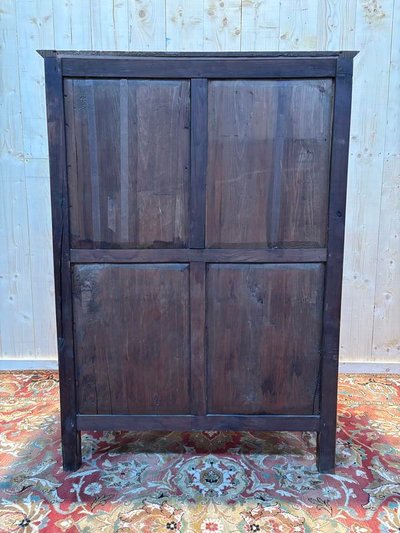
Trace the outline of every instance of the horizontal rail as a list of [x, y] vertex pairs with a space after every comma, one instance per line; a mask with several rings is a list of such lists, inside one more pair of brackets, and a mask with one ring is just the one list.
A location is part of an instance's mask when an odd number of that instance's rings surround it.
[[70, 254], [71, 263], [149, 263], [153, 262], [157, 263], [172, 262], [177, 263], [181, 262], [186, 263], [193, 261], [234, 263], [238, 262], [261, 263], [300, 263], [325, 262], [327, 258], [327, 250], [323, 248], [311, 249], [71, 249]]
[[336, 57], [311, 58], [291, 57], [247, 58], [245, 62], [240, 58], [203, 58], [167, 57], [124, 57], [104, 58], [88, 57], [84, 58], [72, 57], [61, 59], [63, 76], [74, 77], [163, 78], [242, 78], [323, 78], [336, 77]]
[[136, 430], [140, 431], [151, 430], [180, 431], [198, 430], [202, 431], [211, 430], [239, 431], [244, 430], [275, 431], [318, 431], [320, 426], [320, 415], [223, 415], [217, 414], [201, 416], [189, 415], [125, 415], [115, 414], [111, 415], [99, 414], [77, 414], [77, 430]]

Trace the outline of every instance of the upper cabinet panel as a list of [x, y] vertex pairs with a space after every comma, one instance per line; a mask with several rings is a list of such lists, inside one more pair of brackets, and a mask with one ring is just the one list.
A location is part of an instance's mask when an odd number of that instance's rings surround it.
[[70, 216], [71, 246], [77, 248], [172, 248], [186, 247], [188, 239], [188, 194], [190, 155], [190, 82], [181, 80], [65, 79], [64, 83]]
[[333, 83], [330, 79], [300, 79], [296, 80], [218, 80], [209, 82], [208, 101], [208, 155], [206, 185], [206, 247], [252, 247], [256, 248], [273, 247], [325, 247], [328, 206]]

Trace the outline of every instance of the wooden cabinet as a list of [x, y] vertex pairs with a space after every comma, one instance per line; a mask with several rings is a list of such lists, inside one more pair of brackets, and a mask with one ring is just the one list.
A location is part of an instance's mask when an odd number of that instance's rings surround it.
[[81, 464], [80, 430], [164, 429], [169, 430], [305, 430], [318, 432], [318, 465], [321, 472], [334, 470], [340, 305], [353, 53], [160, 54], [42, 52], [45, 62], [50, 159], [64, 468], [75, 469]]

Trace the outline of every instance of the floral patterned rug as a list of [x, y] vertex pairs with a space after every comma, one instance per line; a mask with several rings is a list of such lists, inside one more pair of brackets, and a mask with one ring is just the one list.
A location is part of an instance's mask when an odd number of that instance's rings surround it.
[[47, 372], [5, 372], [0, 375], [1, 432], [0, 437], [0, 532], [7, 532], [155, 532], [215, 533], [224, 532], [324, 532], [400, 532], [400, 376], [350, 375], [340, 377], [339, 424], [337, 438], [337, 469], [335, 475], [320, 475], [315, 468], [315, 435], [311, 433], [211, 432], [151, 432], [83, 433], [84, 465], [78, 472], [64, 473], [61, 468], [58, 410], [58, 374]]

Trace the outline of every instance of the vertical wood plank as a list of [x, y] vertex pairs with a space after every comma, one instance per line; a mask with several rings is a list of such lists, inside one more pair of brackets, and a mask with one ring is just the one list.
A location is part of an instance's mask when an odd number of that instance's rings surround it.
[[92, 46], [94, 50], [129, 50], [128, 6], [128, 0], [111, 0], [107, 1], [99, 0], [91, 0], [91, 20]]
[[244, 0], [242, 3], [241, 38], [241, 51], [266, 51], [275, 51], [279, 49], [280, 11], [280, 0], [261, 1], [257, 0]]
[[346, 250], [344, 262], [343, 306], [341, 340], [341, 353], [344, 361], [371, 360], [375, 283], [377, 272], [377, 257], [379, 220], [382, 186], [383, 158], [386, 126], [388, 85], [389, 81], [390, 49], [392, 25], [392, 0], [382, 0], [375, 11], [372, 3], [357, 3], [355, 48], [361, 52], [355, 59], [354, 82], [354, 93], [352, 111], [352, 127], [349, 164], [348, 205], [346, 232]]
[[195, 248], [200, 248], [204, 247], [205, 237], [205, 198], [206, 178], [208, 127], [208, 81], [205, 79], [191, 79], [191, 156], [190, 187], [190, 247]]
[[[389, 42], [396, 44], [392, 14], [398, 10], [397, 1], [383, 0], [374, 9], [374, 3], [354, 0], [310, 2], [283, 0], [279, 14], [276, 0], [267, 1], [243, 0], [242, 5], [242, 27], [237, 16], [241, 49], [305, 49], [309, 28], [315, 27], [315, 47], [322, 49], [358, 48], [363, 51], [356, 64], [351, 156], [349, 175], [349, 221], [347, 227], [343, 312], [342, 357], [348, 360], [384, 359], [397, 357], [397, 337], [393, 333], [400, 307], [396, 294], [397, 272], [388, 253], [397, 257], [397, 218], [390, 216], [389, 209], [397, 209], [396, 187], [384, 177], [380, 196], [380, 175], [396, 176], [398, 168], [394, 154], [387, 162], [383, 144], [386, 128], [387, 85], [389, 78]], [[100, 0], [94, 0], [91, 12], [89, 0], [17, 0], [3, 0], [1, 46], [8, 49], [2, 60], [2, 101], [1, 126], [4, 151], [0, 168], [1, 177], [14, 177], [22, 195], [20, 182], [24, 174], [24, 150], [26, 154], [25, 166], [27, 178], [47, 176], [47, 154], [44, 103], [43, 70], [40, 59], [34, 51], [38, 48], [92, 48], [92, 28], [96, 41], [93, 48], [117, 48], [106, 44], [121, 41], [120, 36], [128, 32], [128, 48], [139, 50], [165, 50], [165, 25], [167, 25], [167, 49], [203, 49], [200, 37], [203, 31], [201, 22], [197, 23], [197, 15], [203, 2], [168, 0], [127, 0], [114, 12], [117, 16], [113, 22], [113, 2], [98, 13], [99, 19], [108, 18], [107, 22], [92, 23], [91, 16]], [[231, 18], [220, 18], [221, 28], [207, 12], [208, 7], [222, 9], [219, 2], [205, 1], [202, 17], [206, 18], [204, 36], [208, 43], [206, 49], [223, 49], [232, 36], [225, 37], [224, 23], [230, 25]], [[30, 284], [31, 274], [21, 272], [15, 289], [24, 301], [24, 313], [34, 321]], [[34, 207], [33, 189], [27, 182], [26, 201], [18, 204], [19, 215], [14, 209], [12, 216], [14, 220], [25, 220]], [[14, 351], [22, 354], [18, 332], [8, 328]], [[50, 341], [36, 334], [36, 353], [43, 353]], [[41, 264], [31, 260], [32, 280], [40, 275]], [[23, 111], [21, 115], [18, 94], [21, 76]], [[275, 22], [281, 18], [280, 39], [275, 36]], [[168, 16], [174, 17], [175, 9], [182, 13], [175, 24]], [[371, 325], [375, 320], [374, 347], [371, 354], [372, 338]], [[32, 245], [37, 237], [35, 229], [28, 238]], [[15, 68], [19, 56], [20, 73]], [[376, 306], [376, 315], [373, 319], [374, 298]], [[129, 14], [127, 18], [120, 15], [121, 11]], [[354, 30], [357, 17], [357, 39]], [[24, 122], [24, 136], [22, 129], [21, 116]], [[384, 235], [392, 235], [390, 242]], [[29, 249], [28, 241], [22, 248]], [[393, 134], [386, 133], [387, 140]]]
[[128, 82], [126, 79], [121, 79], [119, 83], [120, 87], [120, 157], [120, 171], [121, 175], [120, 194], [120, 205], [121, 219], [120, 223], [121, 227], [121, 241], [125, 242], [129, 241], [129, 190], [130, 186], [129, 165], [129, 105]]
[[279, 240], [279, 233], [281, 221], [282, 170], [284, 161], [284, 147], [287, 136], [287, 118], [289, 111], [289, 106], [287, 92], [282, 87], [278, 91], [276, 118], [276, 126], [272, 173], [271, 178], [271, 194], [270, 209], [267, 213], [267, 230], [269, 222], [268, 242], [275, 247]]
[[80, 432], [76, 429], [76, 390], [73, 331], [71, 281], [69, 254], [70, 247], [69, 238], [69, 211], [68, 204], [64, 117], [63, 86], [60, 60], [50, 57], [45, 59], [47, 116], [51, 181], [52, 218], [53, 222], [53, 242], [57, 324], [61, 406], [61, 428], [63, 448], [63, 461], [65, 470], [76, 470], [81, 464]]
[[50, 185], [48, 176], [33, 178], [28, 175], [26, 182], [28, 202], [28, 218], [31, 266], [31, 283], [35, 340], [35, 358], [42, 359], [54, 359], [57, 355], [57, 351], [54, 294], [54, 271], [53, 267], [51, 238], [52, 234], [51, 223], [50, 192]]
[[318, 2], [317, 19], [317, 50], [339, 50], [354, 49], [355, 27], [356, 8], [357, 0], [345, 0], [338, 2], [335, 0], [326, 0]]
[[308, 50], [316, 50], [317, 46], [317, 36], [318, 32], [317, 23], [317, 11], [319, 2], [312, 0], [281, 0], [280, 5], [280, 27], [279, 50], [285, 51]]
[[21, 0], [16, 3], [17, 30], [18, 34], [18, 65], [20, 76], [24, 145], [25, 158], [46, 158], [48, 154], [47, 147], [46, 114], [43, 61], [36, 51], [38, 49], [54, 48], [52, 0]]
[[75, 50], [90, 50], [92, 47], [92, 38], [91, 33], [92, 29], [91, 18], [91, 0], [53, 0], [54, 37], [55, 49], [64, 50], [72, 49]]
[[190, 265], [190, 316], [191, 338], [191, 413], [197, 415], [205, 415], [207, 409], [206, 386], [206, 370], [205, 347], [205, 323], [206, 318], [205, 301], [205, 263], [201, 262], [192, 262]]
[[23, 132], [20, 87], [20, 74], [17, 66], [19, 53], [17, 31], [17, 14], [14, 0], [5, 0], [1, 6], [1, 20], [0, 45], [1, 58], [0, 69], [0, 153], [1, 157], [0, 174], [0, 179], [9, 178], [13, 176], [21, 178], [24, 174], [24, 155]]
[[[41, 358], [56, 357], [55, 340], [54, 287], [51, 258], [52, 254], [50, 227], [50, 198], [43, 179], [48, 176], [47, 147], [47, 137], [43, 59], [36, 53], [36, 49], [54, 47], [53, 14], [53, 4], [51, 0], [22, 0], [16, 3], [16, 16], [18, 35], [18, 64], [20, 75], [22, 114], [24, 138], [24, 158], [26, 181], [27, 230], [29, 237], [28, 249], [31, 268], [29, 283], [31, 287], [33, 321], [35, 341], [34, 357]], [[35, 181], [38, 176], [43, 181]]]
[[144, 51], [162, 51], [166, 49], [165, 30], [165, 0], [130, 0], [128, 9], [129, 23], [129, 50]]
[[166, 49], [169, 51], [201, 51], [203, 48], [203, 18], [204, 14], [203, 7], [203, 1], [199, 0], [195, 2], [192, 0], [166, 0]]
[[7, 359], [24, 358], [33, 358], [35, 349], [31, 279], [31, 262], [29, 252], [29, 237], [24, 159], [24, 146], [20, 86], [20, 73], [18, 67], [18, 46], [16, 6], [14, 0], [7, 0], [1, 3], [1, 15], [0, 50], [2, 59], [0, 65], [0, 238], [0, 341], [1, 357]]
[[204, 50], [211, 51], [233, 51], [240, 50], [241, 32], [241, 0], [204, 0]]
[[377, 361], [391, 361], [396, 362], [400, 360], [400, 213], [400, 136], [399, 132], [400, 116], [400, 0], [395, 0], [393, 11], [393, 30], [390, 63], [390, 72], [384, 154], [382, 195], [381, 199], [379, 237], [376, 278], [372, 360]]
[[35, 340], [33, 322], [33, 311], [31, 277], [31, 263], [29, 241], [26, 189], [25, 179], [23, 175], [0, 179], [0, 317], [0, 331], [2, 354], [3, 359], [34, 358], [35, 348]]

